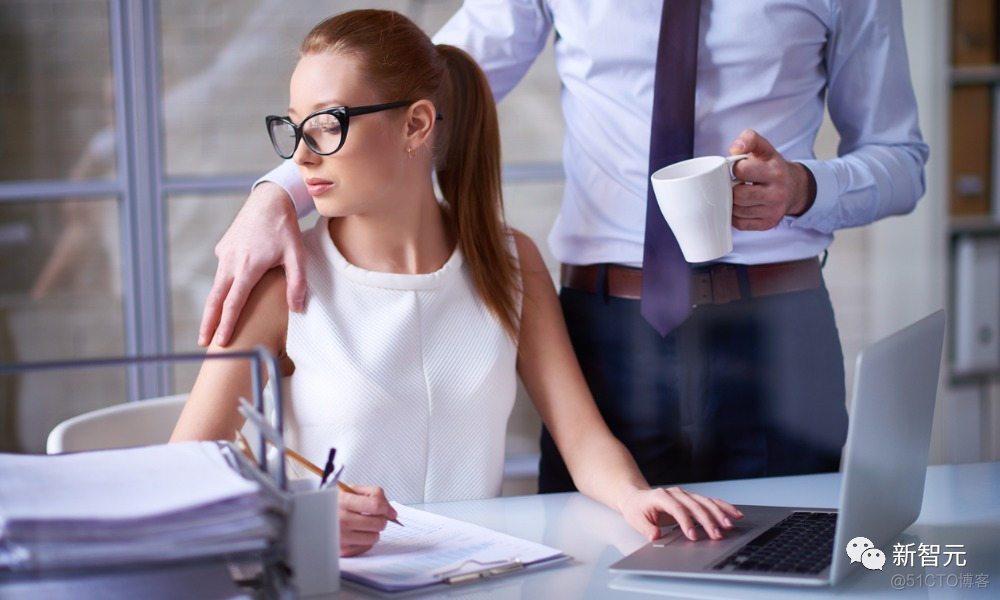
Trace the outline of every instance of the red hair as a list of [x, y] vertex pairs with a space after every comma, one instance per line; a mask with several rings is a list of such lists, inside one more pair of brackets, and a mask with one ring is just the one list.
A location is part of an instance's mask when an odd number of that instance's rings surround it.
[[469, 266], [475, 288], [488, 308], [497, 318], [511, 337], [516, 340], [519, 322], [518, 311], [519, 280], [516, 260], [509, 250], [502, 202], [500, 135], [494, 99], [485, 76], [475, 61], [463, 50], [447, 45], [435, 46], [427, 35], [407, 17], [393, 11], [368, 9], [351, 11], [326, 19], [311, 30], [301, 45], [300, 55], [330, 53], [354, 57], [380, 95], [380, 103], [429, 98], [443, 117], [436, 125], [434, 156], [438, 184], [447, 206], [450, 227]]

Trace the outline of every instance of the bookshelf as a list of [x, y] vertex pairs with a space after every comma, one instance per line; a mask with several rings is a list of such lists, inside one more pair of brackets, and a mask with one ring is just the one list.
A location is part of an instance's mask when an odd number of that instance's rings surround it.
[[949, 211], [949, 225], [952, 272], [952, 322], [954, 339], [951, 364], [953, 377], [976, 379], [1000, 374], [1000, 221], [1000, 86], [1000, 58], [997, 39], [1000, 28], [1000, 0], [951, 0], [951, 34], [949, 88], [950, 100]]
[[948, 10], [950, 14], [947, 90], [950, 108], [946, 121], [949, 126], [947, 195], [948, 211], [947, 230], [950, 268], [948, 390], [945, 408], [943, 451], [947, 462], [972, 462], [1000, 457], [1000, 46], [1000, 0], [951, 0]]
[[996, 130], [996, 115], [1000, 109], [1000, 66], [997, 52], [998, 0], [953, 0], [950, 72], [950, 158], [949, 213], [954, 221], [953, 230], [968, 227], [979, 231], [983, 227], [980, 222], [1000, 221], [1000, 196], [997, 192], [1000, 184], [996, 175], [1000, 170], [1000, 138]]

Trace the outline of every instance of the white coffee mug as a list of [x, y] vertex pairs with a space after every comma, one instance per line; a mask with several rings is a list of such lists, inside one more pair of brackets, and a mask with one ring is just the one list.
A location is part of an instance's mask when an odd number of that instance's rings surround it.
[[717, 259], [732, 251], [732, 217], [733, 189], [739, 182], [732, 173], [732, 166], [736, 162], [749, 156], [744, 154], [732, 156], [711, 156], [699, 157], [672, 164], [658, 170], [651, 176], [652, 186], [660, 209], [676, 238], [686, 260], [690, 263], [700, 263]]

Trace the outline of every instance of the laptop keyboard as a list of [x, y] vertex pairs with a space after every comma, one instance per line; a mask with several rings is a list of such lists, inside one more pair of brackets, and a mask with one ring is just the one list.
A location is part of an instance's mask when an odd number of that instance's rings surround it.
[[794, 512], [783, 520], [749, 542], [714, 566], [714, 570], [780, 573], [819, 574], [831, 564], [837, 512]]

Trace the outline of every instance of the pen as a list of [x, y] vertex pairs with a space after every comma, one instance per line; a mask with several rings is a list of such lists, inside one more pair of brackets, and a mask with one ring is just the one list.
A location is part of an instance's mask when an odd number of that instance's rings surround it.
[[320, 489], [324, 489], [328, 488], [332, 484], [337, 483], [339, 484], [340, 475], [343, 470], [343, 464], [339, 469], [338, 468], [331, 478], [327, 479], [327, 481], [321, 483]]
[[321, 488], [325, 485], [328, 479], [333, 472], [334, 468], [334, 460], [336, 452], [336, 448], [331, 448], [329, 452], [327, 462], [324, 468], [321, 483]]
[[[303, 456], [290, 449], [286, 448], [285, 452], [288, 457], [298, 463], [317, 476], [322, 478], [325, 472]], [[359, 492], [348, 485], [338, 480], [336, 482], [340, 490], [346, 493], [357, 495], [364, 495]], [[392, 522], [398, 525], [403, 526], [397, 519], [388, 519]]]

